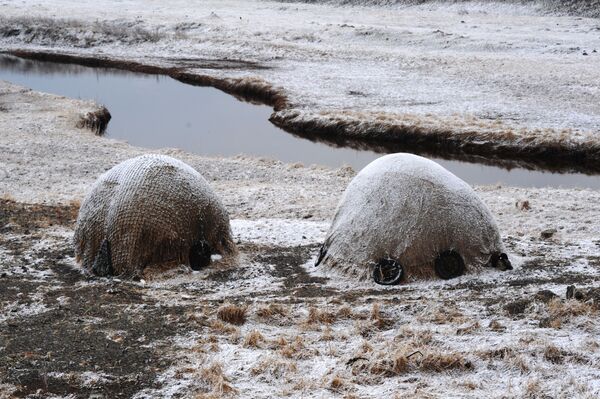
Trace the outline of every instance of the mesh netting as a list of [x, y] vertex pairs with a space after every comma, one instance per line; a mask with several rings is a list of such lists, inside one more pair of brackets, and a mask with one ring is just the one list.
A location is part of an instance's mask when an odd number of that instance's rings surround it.
[[433, 161], [414, 155], [401, 153], [384, 156], [374, 161], [366, 167], [351, 181], [342, 198], [320, 254], [319, 264], [337, 268], [347, 273], [366, 279], [372, 272], [375, 265], [385, 259], [396, 259], [404, 269], [405, 279], [428, 278], [433, 276], [435, 259], [445, 251], [452, 250], [461, 255], [469, 273], [488, 263], [492, 255], [503, 252], [503, 247], [495, 220], [488, 209], [469, 185]]
[[157, 155], [143, 155], [122, 162], [99, 177], [81, 205], [77, 222], [74, 239], [77, 257], [86, 269], [92, 269], [99, 250], [104, 241], [108, 241], [113, 272], [117, 275], [134, 275], [150, 265], [173, 261], [189, 264], [190, 250], [202, 243], [214, 253], [225, 255], [233, 254], [236, 250], [231, 237], [228, 214], [218, 198], [201, 175], [187, 164], [167, 156]]

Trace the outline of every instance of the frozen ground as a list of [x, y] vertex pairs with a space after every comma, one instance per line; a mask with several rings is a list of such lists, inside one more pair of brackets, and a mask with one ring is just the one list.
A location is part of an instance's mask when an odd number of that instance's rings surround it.
[[[373, 139], [387, 138], [446, 142], [446, 146], [476, 153], [533, 156], [554, 157], [556, 147], [564, 151], [562, 158], [572, 152], [577, 162], [597, 162], [599, 150], [600, 100], [600, 23], [598, 19], [551, 14], [561, 8], [556, 1], [528, 2], [526, 6], [507, 2], [458, 2], [449, 4], [430, 2], [414, 6], [401, 5], [340, 7], [335, 5], [258, 1], [182, 1], [143, 0], [82, 2], [65, 0], [0, 2], [0, 48], [6, 50], [23, 49], [122, 59], [155, 65], [183, 68], [189, 72], [223, 78], [259, 78], [271, 84], [288, 99], [285, 107], [274, 114], [272, 120], [292, 130], [319, 130], [326, 135], [340, 134]], [[577, 5], [586, 3], [594, 11], [593, 3], [572, 1], [562, 7], [565, 13], [577, 11]], [[223, 60], [250, 61], [254, 64], [232, 63], [224, 68]], [[401, 2], [367, 2], [363, 4]]]
[[0, 196], [0, 373], [0, 397], [77, 397], [103, 393], [104, 397], [172, 398], [205, 397], [420, 397], [597, 397], [600, 393], [600, 350], [597, 294], [591, 293], [581, 301], [563, 299], [567, 285], [574, 284], [583, 289], [597, 287], [600, 280], [600, 193], [596, 191], [497, 187], [475, 188], [498, 219], [515, 271], [468, 276], [449, 282], [415, 282], [390, 289], [363, 283], [312, 266], [341, 192], [354, 173], [347, 169], [331, 170], [252, 159], [208, 159], [174, 150], [160, 151], [187, 161], [207, 177], [232, 214], [232, 227], [241, 252], [239, 266], [216, 265], [197, 273], [183, 267], [163, 276], [150, 273], [140, 282], [95, 279], [82, 274], [74, 263], [71, 239], [79, 202], [96, 177], [121, 160], [147, 151], [75, 127], [81, 115], [96, 108], [93, 103], [38, 93], [0, 82]]
[[[585, 291], [600, 282], [600, 192], [585, 190], [529, 189], [491, 186], [475, 188], [497, 219], [515, 271], [463, 277], [450, 282], [420, 281], [387, 289], [311, 267], [336, 205], [353, 172], [246, 158], [204, 158], [169, 148], [159, 151], [186, 161], [204, 174], [229, 210], [240, 251], [239, 266], [216, 265], [196, 274], [182, 267], [162, 277], [149, 273], [141, 282], [95, 279], [81, 273], [75, 264], [70, 240], [80, 200], [97, 176], [121, 160], [149, 151], [75, 128], [82, 115], [97, 108], [94, 103], [41, 94], [0, 81], [0, 397], [157, 397], [346, 397], [598, 397], [600, 393], [600, 330], [598, 293], [590, 292], [581, 300], [564, 300], [567, 285], [574, 284]], [[598, 56], [600, 37], [598, 20], [548, 15], [537, 8], [499, 4], [470, 4], [354, 8], [271, 2], [106, 1], [82, 4], [74, 1], [0, 1], [2, 47], [53, 50], [126, 58], [163, 65], [187, 65], [194, 71], [222, 77], [257, 76], [283, 89], [291, 105], [281, 113], [337, 115], [367, 121], [379, 112], [382, 119], [450, 124], [457, 133], [462, 125], [500, 134], [499, 125], [526, 130], [523, 134], [547, 138], [568, 127], [561, 141], [596, 144], [598, 121]], [[237, 64], [228, 69], [193, 69], [193, 65], [213, 58], [250, 60], [271, 68], [259, 69]]]

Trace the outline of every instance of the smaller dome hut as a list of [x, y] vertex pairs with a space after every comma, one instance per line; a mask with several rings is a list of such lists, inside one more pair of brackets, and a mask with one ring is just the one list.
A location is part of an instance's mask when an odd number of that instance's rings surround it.
[[82, 203], [77, 220], [74, 238], [76, 256], [84, 268], [98, 275], [119, 275], [132, 277], [137, 275], [147, 266], [171, 263], [188, 264], [195, 270], [210, 263], [212, 254], [233, 255], [236, 251], [231, 235], [228, 215], [221, 201], [198, 172], [188, 165], [176, 159], [161, 155], [143, 155], [122, 162], [99, 177]]
[[331, 226], [318, 258], [317, 265], [334, 268], [363, 279], [370, 278], [381, 284], [396, 284], [400, 282], [436, 277], [447, 279], [466, 273], [475, 273], [485, 266], [491, 266], [502, 270], [513, 269], [505, 253], [496, 222], [488, 209], [469, 185], [433, 161], [411, 154], [399, 153], [384, 156], [374, 161], [361, 170], [349, 184], [339, 204]]

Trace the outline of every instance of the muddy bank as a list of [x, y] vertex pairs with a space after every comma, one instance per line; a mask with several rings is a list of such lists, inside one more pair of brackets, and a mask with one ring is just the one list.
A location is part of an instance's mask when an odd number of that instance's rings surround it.
[[400, 122], [402, 118], [381, 114], [342, 117], [335, 115], [304, 115], [292, 112], [274, 112], [269, 121], [289, 132], [312, 140], [359, 149], [368, 149], [383, 153], [404, 152], [411, 152], [423, 155], [503, 167], [507, 169], [518, 167], [534, 170], [544, 170], [556, 172], [579, 172], [589, 174], [600, 174], [600, 147], [595, 143], [572, 144], [561, 138], [553, 142], [531, 138], [524, 140], [510, 131], [499, 133], [492, 133], [490, 138], [481, 139], [486, 134], [482, 131], [455, 131], [408, 124], [398, 124], [376, 121], [380, 119], [394, 119]]

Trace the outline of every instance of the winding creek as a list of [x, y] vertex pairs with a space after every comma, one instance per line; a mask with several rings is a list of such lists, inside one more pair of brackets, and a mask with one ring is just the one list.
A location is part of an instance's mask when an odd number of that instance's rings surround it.
[[[190, 86], [165, 76], [149, 75], [106, 68], [97, 68], [22, 59], [0, 54], [0, 80], [5, 80], [40, 91], [76, 98], [92, 99], [108, 108], [112, 115], [106, 134], [109, 137], [129, 142], [133, 145], [150, 148], [176, 147], [189, 152], [207, 156], [231, 156], [242, 154], [277, 159], [285, 162], [334, 166], [350, 165], [357, 171], [382, 154], [371, 151], [336, 147], [291, 135], [271, 124], [268, 119], [272, 111], [271, 107], [243, 102], [214, 88]], [[577, 173], [563, 174], [514, 168], [510, 170], [486, 165], [433, 158], [437, 162], [471, 184], [498, 184], [529, 187], [567, 187], [600, 188], [600, 177]]]

